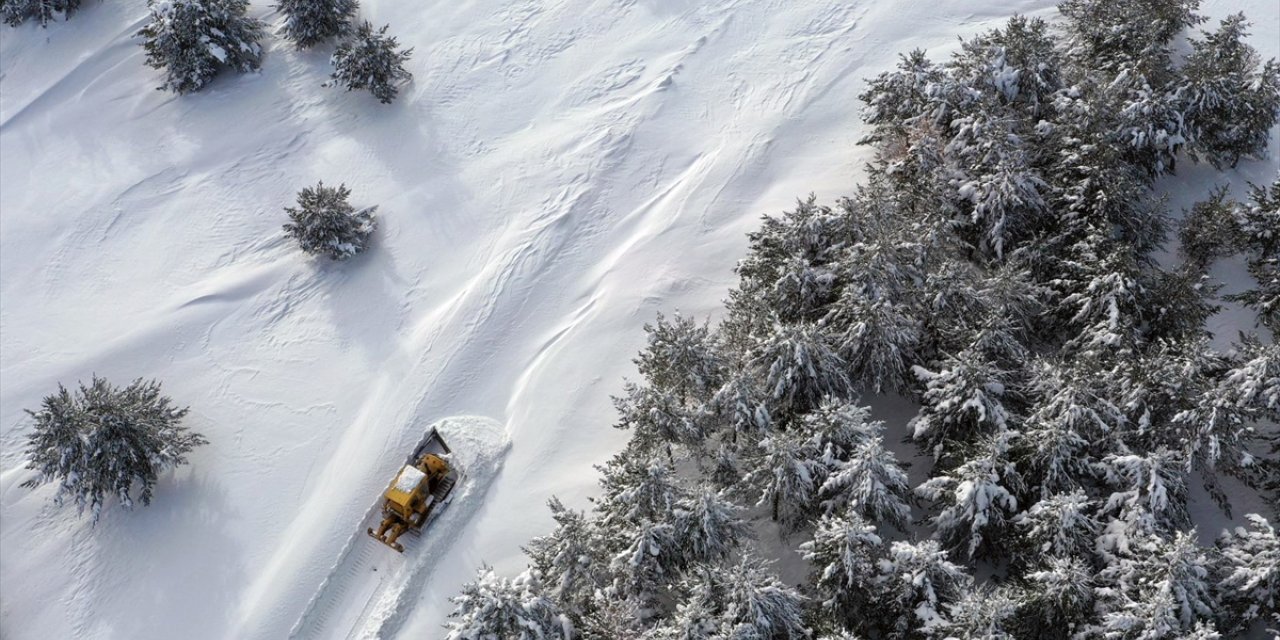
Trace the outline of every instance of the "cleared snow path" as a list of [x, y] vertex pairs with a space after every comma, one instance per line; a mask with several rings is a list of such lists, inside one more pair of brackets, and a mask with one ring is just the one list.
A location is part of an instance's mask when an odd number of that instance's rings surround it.
[[[608, 395], [617, 392], [655, 312], [675, 309], [701, 316], [718, 308], [758, 216], [780, 211], [811, 190], [826, 202], [849, 191], [864, 160], [857, 109], [864, 78], [894, 66], [900, 53], [920, 47], [939, 59], [967, 36], [1017, 13], [1050, 16], [1054, 0], [939, 2], [932, 0], [422, 0], [363, 0], [360, 14], [416, 50], [408, 66], [415, 78], [394, 105], [380, 105], [368, 95], [324, 88], [330, 47], [299, 53], [269, 39], [261, 74], [224, 75], [196, 94], [178, 97], [153, 90], [159, 81], [132, 35], [144, 24], [145, 0], [88, 1], [69, 22], [4, 30], [0, 43], [0, 619], [0, 638], [286, 638], [342, 555], [361, 520], [431, 418], [447, 415], [491, 415], [506, 425], [513, 445], [488, 489], [444, 545], [381, 612], [365, 616], [383, 637], [438, 638], [451, 598], [484, 560], [506, 574], [521, 567], [520, 545], [553, 527], [545, 502], [553, 493], [579, 509], [596, 487], [594, 468], [623, 444]], [[157, 376], [211, 444], [194, 452], [189, 466], [162, 478], [150, 508], [107, 512], [97, 526], [49, 503], [52, 488], [22, 489], [25, 415], [45, 394], [96, 373], [118, 381]], [[354, 206], [378, 205], [379, 228], [367, 253], [341, 265], [309, 260], [279, 232], [297, 191], [320, 180], [349, 185]], [[1280, 20], [1272, 0], [1207, 0], [1210, 16], [1245, 9], [1257, 22], [1255, 42], [1267, 57], [1280, 54]], [[250, 13], [278, 23], [269, 0], [255, 0]]]
[[439, 559], [447, 556], [452, 542], [462, 534], [468, 521], [478, 509], [510, 445], [502, 425], [492, 420], [474, 417], [452, 417], [434, 424], [452, 451], [451, 459], [466, 475], [454, 489], [446, 506], [433, 517], [421, 535], [404, 535], [401, 540], [406, 552], [399, 554], [365, 534], [368, 527], [376, 528], [381, 517], [381, 499], [376, 500], [354, 531], [333, 568], [311, 600], [290, 634], [291, 638], [320, 640], [376, 637], [383, 631], [398, 624], [403, 617], [400, 613], [405, 606], [412, 603], [431, 579], [431, 571]]

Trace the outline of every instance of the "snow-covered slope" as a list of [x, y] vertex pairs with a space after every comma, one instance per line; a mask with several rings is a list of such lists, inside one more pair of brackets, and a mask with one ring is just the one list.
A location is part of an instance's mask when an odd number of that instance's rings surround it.
[[[718, 305], [758, 214], [778, 211], [811, 190], [828, 199], [848, 190], [862, 161], [856, 97], [866, 77], [892, 66], [899, 52], [920, 46], [936, 54], [1014, 12], [1051, 16], [1052, 1], [590, 0], [364, 1], [360, 12], [416, 49], [408, 68], [417, 76], [394, 105], [322, 87], [328, 49], [301, 54], [272, 39], [261, 74], [221, 77], [200, 93], [180, 98], [152, 90], [160, 82], [131, 35], [144, 24], [143, 0], [90, 1], [70, 22], [0, 31], [0, 636], [7, 638], [278, 638], [287, 636], [333, 567], [361, 518], [427, 423], [455, 413], [491, 416], [506, 424], [512, 447], [501, 469], [452, 536], [435, 536], [416, 604], [385, 629], [389, 635], [435, 638], [451, 597], [482, 560], [512, 571], [522, 543], [551, 526], [544, 502], [553, 493], [580, 507], [595, 486], [593, 467], [621, 444], [609, 403], [644, 336], [639, 327], [661, 309], [705, 315]], [[164, 478], [149, 509], [107, 512], [97, 526], [47, 502], [53, 490], [23, 490], [24, 410], [56, 387], [96, 373], [118, 380], [157, 376], [176, 400], [193, 408], [188, 423], [211, 439], [183, 469]], [[279, 228], [297, 189], [319, 180], [351, 186], [353, 205], [379, 204], [380, 227], [370, 252], [344, 265], [310, 260], [284, 241]], [[1214, 1], [1203, 7], [1212, 16], [1243, 9], [1257, 22], [1254, 41], [1266, 56], [1280, 55], [1280, 12], [1270, 0]], [[254, 2], [253, 13], [277, 21], [266, 2]]]

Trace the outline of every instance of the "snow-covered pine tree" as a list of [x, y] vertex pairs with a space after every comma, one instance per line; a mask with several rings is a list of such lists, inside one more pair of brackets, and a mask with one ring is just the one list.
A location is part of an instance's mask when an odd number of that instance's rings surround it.
[[701, 406], [684, 403], [673, 391], [646, 384], [640, 385], [628, 381], [624, 386], [624, 395], [612, 399], [619, 416], [618, 428], [631, 430], [634, 435], [632, 443], [636, 449], [650, 452], [663, 451], [670, 452], [671, 445], [683, 445], [694, 451], [700, 451], [705, 438], [709, 418]]
[[768, 409], [767, 397], [755, 376], [743, 368], [727, 374], [727, 381], [714, 393], [708, 408], [722, 426], [726, 426], [728, 431], [723, 438], [734, 444], [742, 437], [754, 441], [769, 431], [774, 424]]
[[1187, 507], [1186, 461], [1173, 452], [1163, 447], [1148, 454], [1113, 454], [1107, 456], [1096, 465], [1103, 482], [1113, 490], [1100, 510], [1100, 517], [1109, 517], [1098, 541], [1098, 549], [1105, 554], [1122, 554], [1130, 551], [1135, 543], [1141, 543], [1149, 536], [1167, 534], [1186, 526], [1189, 522]]
[[68, 18], [79, 8], [81, 0], [0, 0], [0, 18], [6, 23], [15, 27], [29, 19], [38, 22], [43, 28], [58, 15]]
[[185, 94], [202, 88], [225, 66], [242, 73], [259, 68], [263, 50], [259, 43], [266, 26], [260, 21], [246, 16], [249, 0], [150, 0], [150, 23], [140, 31], [148, 65], [164, 72], [164, 80], [159, 89]]
[[1275, 257], [1280, 256], [1280, 173], [1270, 185], [1250, 185], [1250, 201], [1248, 205], [1235, 209], [1238, 217], [1237, 223], [1245, 239], [1246, 244], [1262, 258]]
[[479, 571], [475, 581], [467, 583], [460, 594], [452, 599], [455, 608], [446, 624], [448, 640], [572, 640], [575, 636], [571, 622], [545, 594], [536, 576], [528, 570], [512, 580], [495, 575], [491, 567], [484, 565]]
[[871, 437], [854, 446], [847, 459], [835, 463], [833, 471], [820, 486], [823, 509], [828, 515], [848, 510], [874, 522], [884, 522], [904, 530], [910, 515], [909, 497], [910, 489], [907, 477], [893, 452], [885, 448], [880, 434], [876, 433]]
[[1122, 408], [1111, 398], [1099, 375], [1100, 365], [1091, 359], [1079, 358], [1071, 362], [1037, 361], [1032, 367], [1028, 396], [1036, 399], [1030, 408], [1025, 423], [1024, 436], [1015, 446], [1023, 461], [1028, 483], [1044, 496], [1081, 487], [1093, 474], [1094, 449], [1106, 450], [1105, 443], [1126, 424], [1126, 417]]
[[[948, 144], [948, 155], [955, 162], [957, 174], [954, 180], [959, 198], [967, 203], [968, 223], [975, 231], [967, 234], [981, 251], [997, 259], [1003, 258], [1006, 250], [1017, 246], [1017, 241], [1043, 226], [1040, 218], [1049, 211], [1042, 193], [1049, 188], [1034, 165], [1027, 146], [1018, 133], [1010, 128], [1010, 121], [997, 115], [984, 117], [975, 115], [953, 121], [952, 126], [957, 128], [957, 133]], [[1016, 97], [1016, 86], [1010, 83], [1004, 91]]]
[[635, 360], [638, 370], [650, 385], [673, 393], [683, 401], [705, 399], [723, 384], [725, 361], [719, 350], [717, 338], [707, 323], [699, 325], [692, 319], [676, 313], [669, 320], [659, 313], [654, 324], [645, 324], [648, 341], [646, 347]]
[[1246, 514], [1250, 527], [1238, 527], [1233, 530], [1223, 532], [1218, 541], [1218, 547], [1222, 561], [1222, 576], [1217, 586], [1218, 597], [1228, 605], [1237, 624], [1224, 629], [1230, 632], [1243, 632], [1247, 625], [1260, 618], [1265, 619], [1276, 616], [1280, 609], [1280, 538], [1267, 520], [1258, 514]]
[[395, 37], [386, 35], [388, 24], [375, 31], [370, 23], [365, 21], [352, 33], [340, 42], [331, 59], [334, 69], [331, 75], [332, 84], [343, 86], [348, 90], [368, 90], [383, 104], [391, 103], [397, 96], [399, 85], [410, 80], [413, 76], [403, 65], [411, 57], [412, 49], [400, 50]]
[[752, 367], [763, 381], [765, 390], [772, 404], [770, 413], [775, 416], [800, 414], [818, 407], [827, 396], [843, 398], [852, 395], [852, 387], [846, 371], [846, 364], [832, 346], [833, 338], [825, 333], [821, 325], [814, 323], [787, 324], [775, 323], [773, 330], [762, 342], [752, 362]]
[[303, 188], [298, 195], [298, 206], [284, 208], [291, 221], [283, 226], [286, 235], [296, 239], [303, 250], [310, 254], [323, 254], [334, 260], [345, 260], [363, 251], [376, 225], [375, 216], [376, 206], [357, 210], [349, 204], [350, 189], [341, 184], [337, 187], [326, 187], [321, 180], [316, 186]]
[[95, 375], [89, 385], [80, 384], [75, 393], [60, 385], [57, 393], [44, 397], [40, 411], [27, 411], [34, 421], [32, 432], [28, 435], [25, 452], [28, 467], [38, 472], [35, 477], [23, 483], [24, 487], [36, 487], [49, 482], [57, 482], [56, 502], [70, 498], [81, 511], [88, 507], [96, 523], [108, 498], [113, 497], [126, 509], [134, 505], [134, 489], [138, 489], [137, 498], [144, 506], [151, 502], [154, 486], [161, 472], [186, 463], [186, 454], [208, 440], [180, 423], [189, 410], [174, 406], [171, 399], [161, 394], [159, 382], [138, 379], [122, 389]]
[[742, 518], [742, 510], [719, 493], [705, 486], [692, 496], [682, 499], [677, 506], [674, 525], [676, 538], [681, 547], [680, 551], [686, 564], [714, 564], [722, 561], [752, 535], [750, 525]]
[[924, 385], [921, 409], [912, 422], [913, 438], [933, 453], [935, 458], [941, 458], [956, 447], [975, 442], [978, 438], [1007, 430], [1011, 425], [1010, 413], [1005, 404], [1008, 374], [980, 354], [970, 351], [965, 351], [942, 362], [935, 372], [920, 366], [914, 366], [914, 373]]
[[1075, 335], [1069, 344], [1083, 355], [1106, 355], [1122, 349], [1130, 348], [1139, 337], [1141, 322], [1139, 302], [1140, 275], [1135, 255], [1124, 247], [1117, 246], [1113, 239], [1114, 232], [1092, 223], [1083, 226], [1081, 239], [1070, 246], [1065, 253], [1058, 276], [1050, 283], [1060, 295], [1059, 312], [1066, 320], [1066, 329]]
[[833, 623], [853, 629], [866, 629], [863, 611], [876, 605], [874, 595], [879, 589], [878, 563], [882, 560], [885, 552], [882, 541], [874, 526], [858, 515], [853, 513], [843, 516], [824, 516], [818, 523], [812, 540], [801, 545], [799, 549], [801, 555], [814, 570], [809, 581], [821, 599], [820, 609]]
[[905, 305], [863, 297], [855, 287], [845, 288], [823, 321], [837, 331], [838, 353], [847, 364], [852, 384], [874, 392], [903, 390], [909, 387], [911, 363], [916, 360], [921, 337], [921, 323]]
[[965, 86], [981, 89], [1007, 111], [1018, 113], [1022, 118], [1033, 122], [1052, 116], [1055, 94], [1063, 88], [1063, 56], [1056, 46], [1051, 25], [1043, 19], [1012, 16], [1004, 26], [967, 40], [947, 65], [950, 72]]
[[[745, 320], [743, 312], [755, 317], [771, 314], [786, 323], [817, 320], [833, 292], [835, 276], [832, 270], [836, 255], [836, 244], [847, 232], [847, 224], [841, 215], [830, 207], [816, 204], [816, 196], [811, 195], [806, 199], [798, 201], [794, 210], [784, 212], [778, 217], [764, 216], [760, 230], [748, 233], [749, 251], [736, 268], [741, 281], [737, 296], [731, 296], [730, 311], [739, 320]], [[745, 303], [746, 307], [735, 307], [735, 301]], [[734, 318], [725, 323], [732, 327]]]
[[1263, 346], [1255, 339], [1247, 339], [1235, 349], [1232, 360], [1214, 358], [1212, 369], [1203, 373], [1204, 383], [1191, 390], [1194, 394], [1183, 409], [1171, 418], [1169, 430], [1183, 450], [1183, 456], [1209, 472], [1220, 466], [1234, 472], [1249, 472], [1255, 461], [1252, 445], [1258, 444], [1264, 434], [1266, 422], [1280, 419], [1280, 349], [1275, 344]]
[[1227, 299], [1241, 303], [1257, 311], [1259, 322], [1270, 329], [1274, 335], [1280, 335], [1280, 258], [1259, 258], [1248, 261], [1248, 271], [1258, 287], [1238, 294], [1230, 295]]
[[947, 608], [947, 622], [943, 629], [943, 635], [948, 640], [1015, 640], [1015, 626], [1019, 619], [1018, 612], [1020, 601], [1017, 595], [1010, 588], [979, 586], [964, 594], [957, 602], [950, 604]]
[[937, 536], [950, 548], [962, 550], [970, 558], [985, 554], [993, 548], [993, 542], [1004, 534], [1017, 510], [1017, 495], [1023, 489], [1021, 476], [1008, 455], [1012, 433], [1008, 431], [985, 437], [969, 454], [964, 456], [965, 462], [957, 467], [920, 485], [916, 490], [920, 495], [941, 504], [944, 508], [934, 519]]
[[1100, 526], [1093, 514], [1099, 506], [1081, 490], [1048, 496], [1017, 515], [1013, 520], [1017, 526], [1019, 542], [1025, 547], [1027, 557], [1088, 558], [1092, 556]]
[[1181, 72], [1185, 77], [1175, 92], [1184, 105], [1181, 109], [1187, 124], [1189, 142], [1188, 151], [1193, 158], [1202, 157], [1216, 166], [1235, 166], [1242, 157], [1258, 156], [1265, 151], [1268, 141], [1268, 132], [1280, 119], [1280, 63], [1273, 59], [1262, 64], [1258, 53], [1245, 42], [1249, 23], [1242, 13], [1224, 19], [1216, 31], [1203, 33], [1203, 39], [1191, 39], [1192, 51], [1187, 57]]
[[601, 467], [603, 495], [596, 501], [597, 529], [602, 553], [609, 555], [609, 576], [613, 582], [608, 591], [629, 600], [648, 616], [656, 614], [655, 604], [675, 583], [690, 563], [683, 542], [677, 538], [677, 521], [689, 503], [690, 493], [679, 485], [671, 468], [635, 450], [627, 450], [617, 455]]
[[759, 442], [760, 453], [751, 459], [751, 470], [743, 481], [757, 491], [759, 506], [768, 506], [772, 517], [787, 529], [797, 529], [814, 516], [817, 509], [818, 491], [830, 471], [824, 460], [821, 444], [814, 436], [799, 430], [772, 433]]
[[898, 541], [892, 543], [887, 561], [882, 563], [881, 591], [877, 595], [877, 607], [868, 613], [879, 620], [880, 628], [892, 637], [929, 636], [944, 632], [947, 619], [944, 613], [949, 605], [959, 601], [972, 584], [972, 578], [962, 567], [951, 562], [937, 541], [928, 540], [917, 543]]
[[1098, 600], [1102, 615], [1098, 630], [1106, 637], [1154, 640], [1192, 631], [1198, 622], [1213, 622], [1217, 609], [1210, 580], [1212, 567], [1206, 551], [1198, 545], [1194, 532], [1179, 531], [1168, 541], [1153, 536], [1136, 541], [1129, 551], [1108, 564], [1099, 574]]
[[567, 508], [554, 496], [548, 503], [557, 526], [553, 533], [532, 539], [524, 549], [530, 559], [530, 565], [534, 572], [541, 577], [547, 596], [572, 618], [579, 619], [593, 612], [597, 607], [596, 592], [606, 586], [608, 558], [603, 556], [603, 547], [594, 524], [582, 513]]
[[1222, 286], [1214, 281], [1199, 265], [1184, 264], [1169, 270], [1153, 269], [1144, 274], [1144, 283], [1140, 290], [1139, 302], [1146, 322], [1144, 339], [1151, 341], [1166, 341], [1176, 343], [1191, 343], [1210, 334], [1206, 330], [1206, 321], [1223, 308], [1215, 302]]
[[358, 9], [358, 2], [354, 0], [278, 0], [276, 7], [284, 16], [281, 34], [293, 42], [300, 49], [305, 49], [316, 45], [330, 38], [341, 36], [350, 30], [352, 19]]
[[1022, 637], [1050, 640], [1063, 640], [1073, 637], [1083, 624], [1090, 619], [1095, 599], [1095, 589], [1094, 578], [1096, 571], [1090, 564], [1076, 557], [1048, 556], [1038, 569], [1027, 573], [1020, 611], [1020, 625]]
[[1177, 151], [1185, 140], [1180, 105], [1168, 85], [1174, 74], [1171, 52], [1172, 39], [1181, 31], [1202, 21], [1195, 12], [1200, 0], [1138, 0], [1119, 4], [1098, 0], [1067, 0], [1058, 7], [1066, 19], [1067, 45], [1074, 58], [1088, 61], [1086, 69], [1090, 76], [1084, 86], [1095, 103], [1105, 106], [1098, 118], [1108, 120], [1109, 136], [1126, 151], [1127, 160], [1152, 175], [1157, 175], [1172, 170]]
[[[804, 621], [804, 597], [795, 590], [785, 585], [769, 571], [762, 561], [750, 555], [746, 555], [729, 567], [705, 566], [694, 570], [682, 590], [690, 594], [687, 601], [697, 601], [695, 617], [687, 607], [682, 617], [694, 632], [678, 637], [691, 638], [701, 637], [731, 640], [802, 640], [810, 637]], [[705, 636], [697, 635], [704, 629], [711, 632]]]
[[638, 524], [643, 521], [674, 521], [673, 513], [678, 502], [689, 496], [688, 491], [679, 485], [674, 472], [670, 465], [659, 462], [656, 458], [648, 458], [629, 449], [616, 455], [603, 465], [596, 468], [602, 472], [600, 483], [603, 493], [596, 501], [595, 511], [599, 514], [599, 522], [604, 529]]
[[674, 526], [670, 521], [657, 522], [645, 520], [636, 525], [611, 530], [608, 541], [612, 544], [620, 544], [621, 549], [614, 554], [610, 561], [610, 574], [614, 581], [608, 592], [633, 601], [647, 618], [657, 613], [660, 609], [659, 601], [669, 596], [668, 591], [679, 578], [686, 567]]
[[1227, 188], [1223, 186], [1215, 189], [1207, 200], [1196, 203], [1182, 220], [1178, 232], [1182, 252], [1198, 265], [1203, 267], [1220, 258], [1235, 254], [1243, 248], [1245, 238], [1239, 224], [1238, 203], [1229, 198]]

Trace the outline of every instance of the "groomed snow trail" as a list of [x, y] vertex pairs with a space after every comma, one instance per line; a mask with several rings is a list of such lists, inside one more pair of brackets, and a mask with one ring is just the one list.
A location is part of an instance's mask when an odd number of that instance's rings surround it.
[[433, 425], [452, 450], [450, 459], [466, 474], [453, 490], [446, 506], [434, 516], [420, 535], [403, 535], [404, 553], [398, 553], [366, 535], [367, 527], [377, 527], [381, 516], [381, 495], [376, 496], [364, 518], [356, 524], [339, 558], [293, 627], [289, 637], [301, 639], [350, 639], [372, 637], [430, 582], [432, 569], [448, 552], [449, 542], [462, 533], [468, 520], [479, 508], [509, 446], [509, 441], [502, 425], [487, 418], [462, 416], [444, 419]]
[[[623, 443], [610, 404], [645, 337], [640, 327], [660, 310], [703, 316], [719, 307], [750, 229], [812, 190], [826, 202], [849, 191], [864, 160], [856, 100], [866, 78], [894, 66], [899, 53], [922, 47], [938, 60], [966, 37], [1015, 13], [1052, 16], [1053, 0], [938, 2], [923, 0], [464, 0], [363, 0], [360, 14], [416, 50], [408, 66], [416, 78], [390, 106], [363, 94], [324, 88], [330, 47], [300, 53], [270, 38], [260, 74], [225, 74], [197, 94], [179, 97], [152, 90], [159, 81], [132, 35], [145, 23], [145, 0], [88, 1], [68, 23], [2, 29], [0, 54], [0, 638], [286, 638], [340, 558], [373, 501], [431, 420], [448, 415], [487, 415], [504, 423], [513, 445], [489, 486], [449, 535], [433, 538], [427, 570], [412, 572], [391, 603], [374, 598], [358, 631], [383, 637], [436, 638], [459, 588], [484, 560], [506, 574], [522, 567], [520, 545], [553, 527], [545, 502], [553, 494], [578, 509], [595, 490], [595, 469]], [[42, 396], [94, 373], [119, 381], [156, 376], [209, 440], [180, 471], [162, 477], [152, 506], [131, 512], [110, 509], [96, 526], [48, 503], [52, 489], [23, 490], [24, 409], [37, 407]], [[368, 252], [342, 265], [307, 259], [279, 231], [297, 191], [320, 180], [351, 186], [354, 206], [379, 205], [379, 229]], [[1254, 42], [1266, 57], [1280, 54], [1280, 19], [1273, 2], [1209, 0], [1202, 7], [1212, 17], [1243, 9], [1256, 21]], [[269, 1], [255, 0], [250, 13], [278, 24]]]

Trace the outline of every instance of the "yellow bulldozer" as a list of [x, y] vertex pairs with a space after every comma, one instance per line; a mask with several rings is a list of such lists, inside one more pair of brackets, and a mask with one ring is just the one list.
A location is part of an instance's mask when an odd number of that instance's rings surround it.
[[450, 450], [434, 427], [408, 458], [383, 494], [382, 520], [376, 530], [370, 526], [367, 530], [368, 535], [402, 553], [405, 547], [397, 541], [405, 532], [418, 534], [432, 517], [448, 503], [452, 491], [460, 477], [460, 470], [449, 461]]

